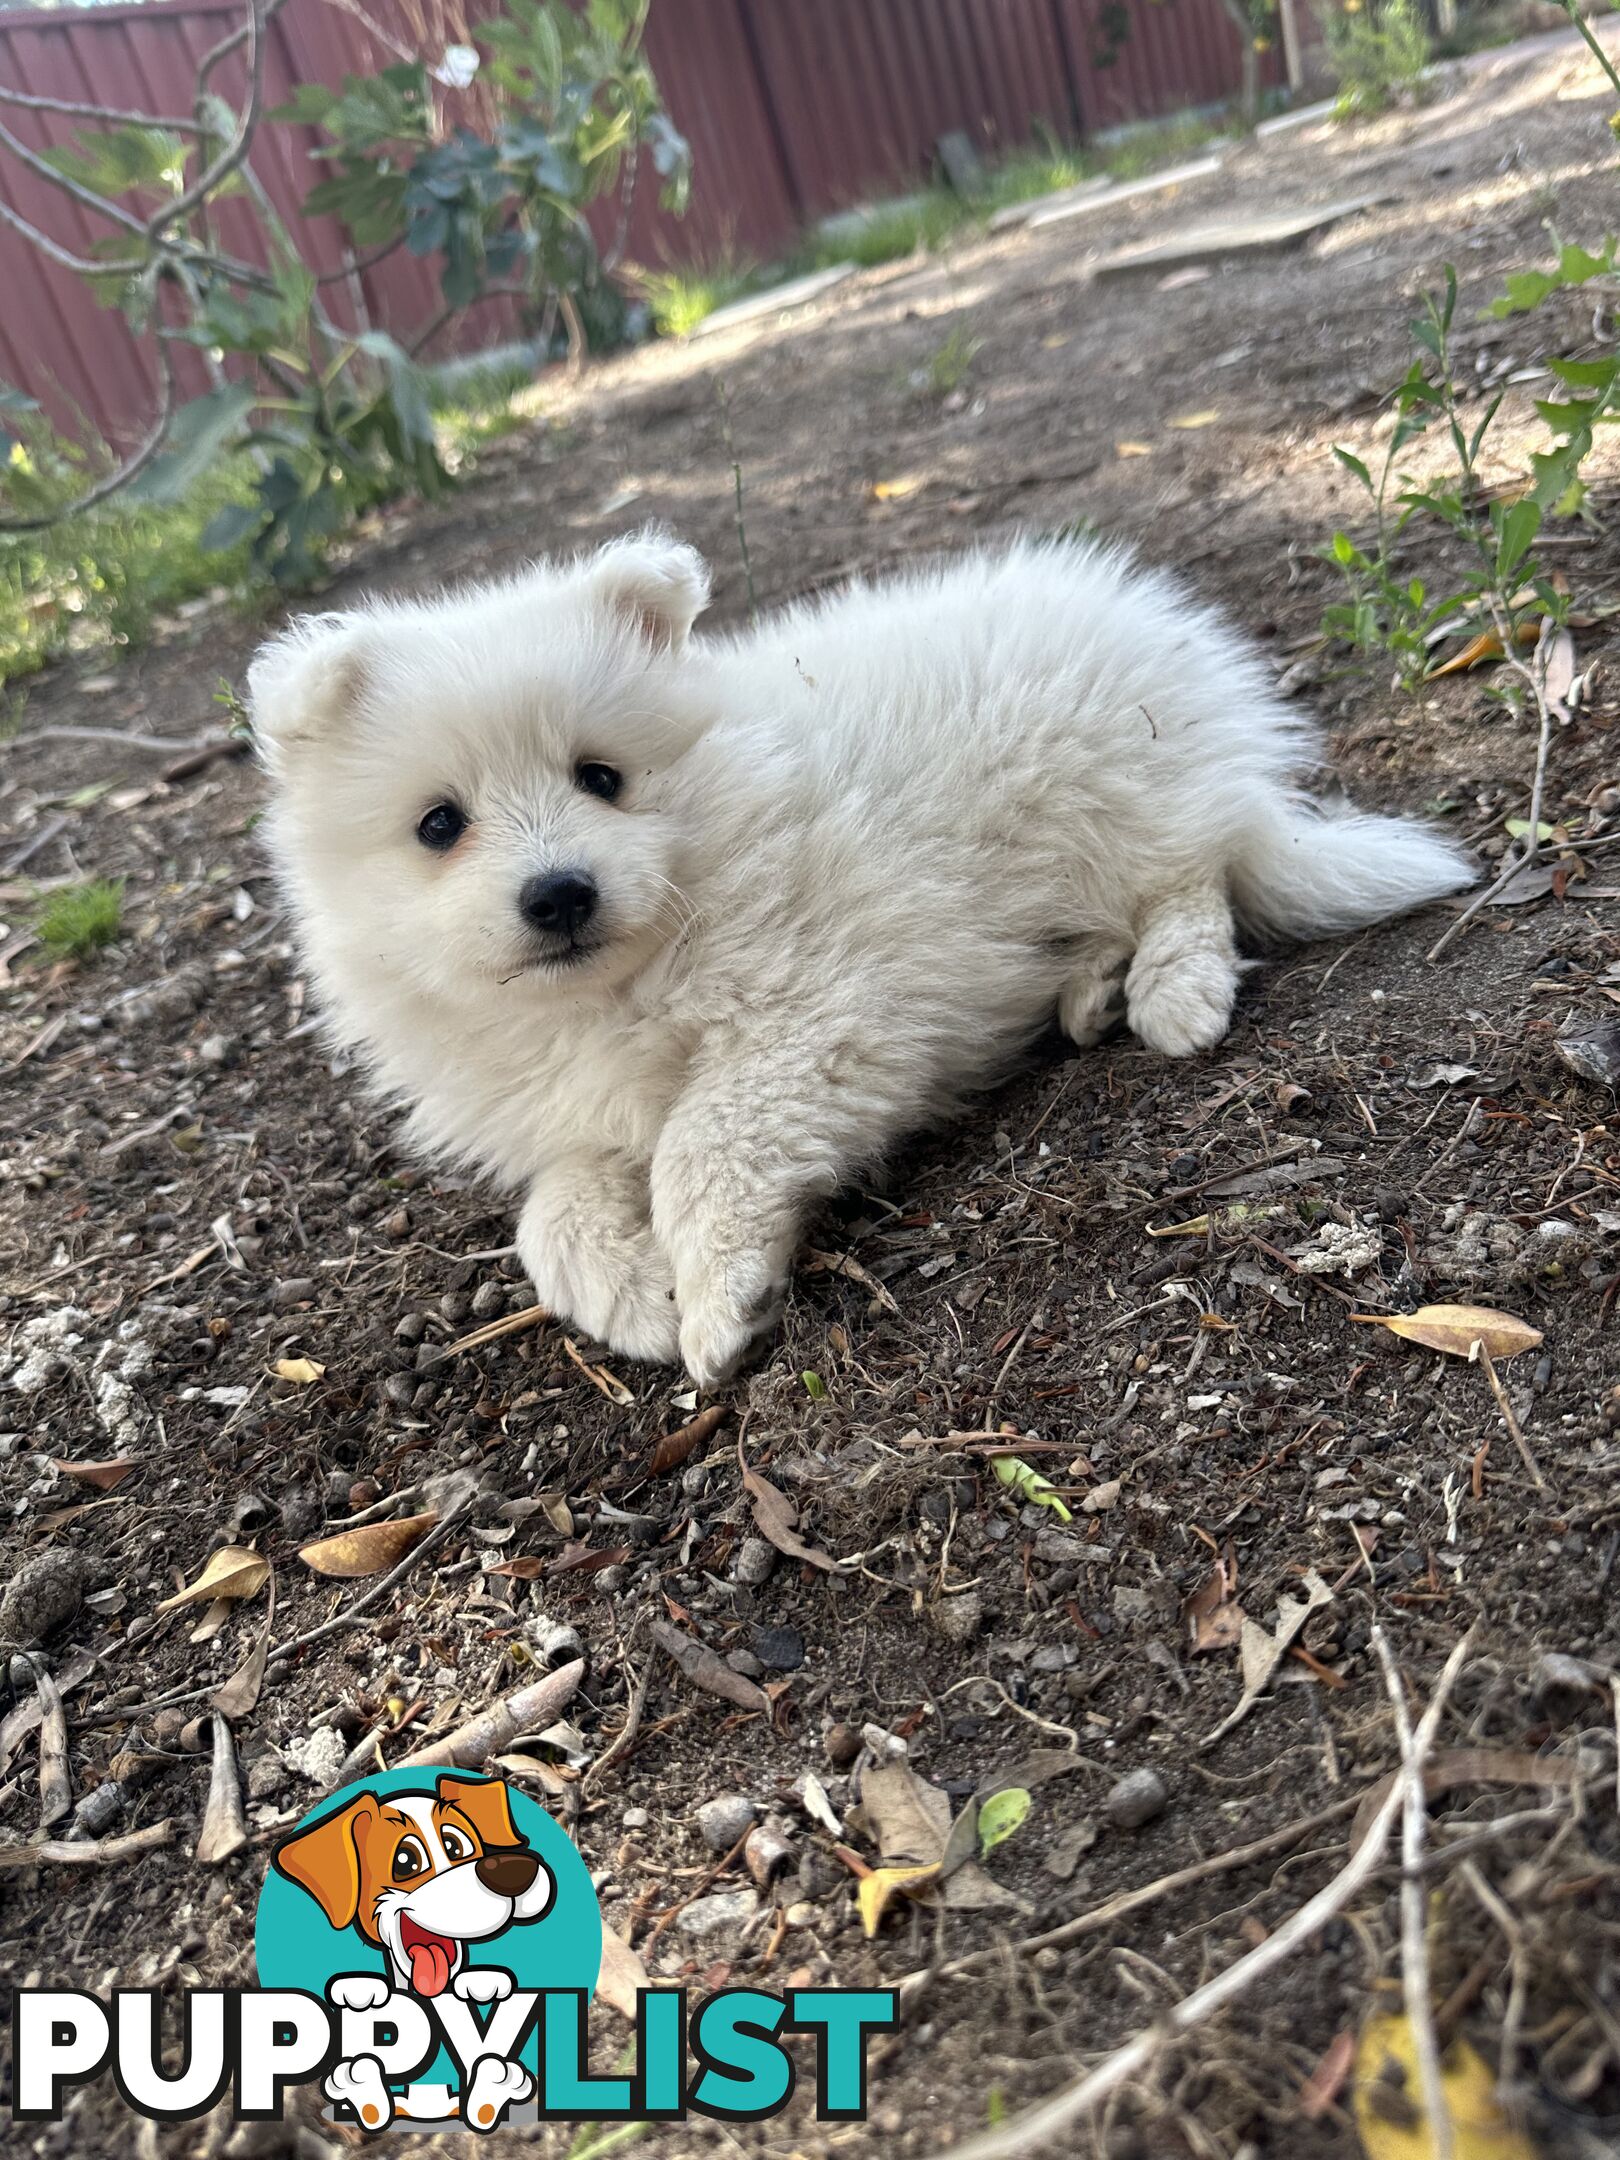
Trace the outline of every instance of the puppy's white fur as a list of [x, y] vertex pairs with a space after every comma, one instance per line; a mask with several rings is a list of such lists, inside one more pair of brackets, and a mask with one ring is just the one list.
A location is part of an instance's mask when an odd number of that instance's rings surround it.
[[[526, 1191], [517, 1243], [540, 1300], [625, 1355], [684, 1361], [700, 1384], [721, 1379], [776, 1308], [805, 1211], [852, 1169], [1004, 1071], [1055, 1012], [1076, 1042], [1095, 1040], [1121, 990], [1130, 1027], [1152, 1049], [1187, 1056], [1222, 1039], [1239, 977], [1233, 925], [1294, 937], [1351, 929], [1461, 887], [1471, 872], [1439, 835], [1397, 818], [1319, 812], [1298, 791], [1315, 746], [1242, 639], [1171, 579], [1105, 547], [1026, 543], [791, 609], [732, 639], [689, 637], [708, 594], [703, 563], [677, 542], [650, 534], [497, 586], [304, 621], [261, 653], [250, 674], [254, 722], [276, 785], [268, 830], [332, 1022], [364, 1051], [381, 1086], [412, 1104], [412, 1141]], [[592, 953], [566, 967], [547, 958], [516, 904], [526, 879], [562, 869], [588, 872], [601, 890]], [[471, 821], [446, 855], [418, 842], [417, 821], [448, 799]], [[611, 804], [575, 784], [582, 759], [618, 767], [626, 785]]]

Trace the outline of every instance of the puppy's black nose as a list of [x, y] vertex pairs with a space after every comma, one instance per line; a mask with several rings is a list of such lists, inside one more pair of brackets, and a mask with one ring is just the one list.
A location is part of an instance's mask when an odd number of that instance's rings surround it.
[[529, 1889], [538, 1873], [539, 1861], [532, 1852], [523, 1848], [502, 1848], [484, 1852], [475, 1863], [475, 1873], [479, 1881], [497, 1895], [516, 1898]]
[[568, 870], [534, 876], [523, 886], [519, 898], [520, 912], [534, 928], [547, 932], [574, 935], [584, 928], [595, 910], [598, 894], [595, 881], [582, 871]]

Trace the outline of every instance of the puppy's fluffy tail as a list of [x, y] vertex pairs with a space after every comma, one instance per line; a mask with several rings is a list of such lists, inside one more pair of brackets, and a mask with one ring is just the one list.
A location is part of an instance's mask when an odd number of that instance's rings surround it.
[[1300, 939], [1350, 931], [1409, 910], [1474, 883], [1476, 873], [1462, 853], [1438, 833], [1412, 820], [1355, 811], [1323, 809], [1300, 798], [1277, 797], [1267, 804], [1242, 833], [1231, 873], [1233, 908], [1244, 927], [1266, 937]]

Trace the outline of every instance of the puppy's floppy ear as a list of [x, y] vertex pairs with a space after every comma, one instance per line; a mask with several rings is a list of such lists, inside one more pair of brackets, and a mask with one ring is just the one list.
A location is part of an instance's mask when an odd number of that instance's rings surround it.
[[503, 1780], [444, 1776], [438, 1781], [437, 1794], [442, 1805], [454, 1808], [471, 1822], [484, 1846], [513, 1847], [525, 1844], [513, 1818], [507, 1786]]
[[377, 1796], [367, 1791], [338, 1811], [283, 1841], [272, 1853], [274, 1868], [316, 1899], [331, 1926], [341, 1929], [353, 1924], [359, 1909], [361, 1886], [359, 1840], [379, 1815]]
[[652, 528], [640, 534], [606, 545], [592, 558], [586, 572], [592, 592], [611, 610], [625, 620], [654, 651], [682, 652], [694, 621], [708, 604], [710, 588], [708, 567], [694, 549]]
[[297, 743], [324, 737], [354, 709], [364, 689], [372, 623], [366, 615], [329, 613], [304, 616], [259, 649], [248, 670], [249, 706], [256, 742], [271, 759]]

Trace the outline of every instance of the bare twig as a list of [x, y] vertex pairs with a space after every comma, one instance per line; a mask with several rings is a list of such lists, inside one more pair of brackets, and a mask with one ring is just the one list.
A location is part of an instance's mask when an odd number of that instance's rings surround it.
[[1483, 1369], [1502, 1416], [1526, 1469], [1538, 1491], [1547, 1491], [1546, 1482], [1533, 1455], [1507, 1392], [1497, 1373], [1489, 1351], [1481, 1338], [1474, 1344], [1474, 1350]]
[[1402, 1845], [1401, 1926], [1403, 1987], [1407, 2027], [1412, 2037], [1433, 2160], [1454, 2160], [1454, 2127], [1444, 2092], [1439, 2046], [1435, 2030], [1426, 1933], [1426, 1889], [1422, 1874], [1427, 1808], [1422, 1759], [1418, 1751], [1402, 1681], [1382, 1628], [1375, 1625], [1372, 1634], [1394, 1715], [1401, 1752]]
[[1499, 600], [1491, 599], [1491, 610], [1505, 664], [1527, 685], [1538, 714], [1539, 734], [1527, 831], [1521, 847], [1497, 878], [1476, 896], [1436, 942], [1425, 957], [1434, 962], [1478, 913], [1539, 860], [1542, 851], [1541, 815], [1554, 718], [1546, 693], [1546, 671], [1556, 626], [1551, 615], [1545, 618], [1533, 654], [1528, 662], [1518, 657], [1514, 628]]
[[20, 744], [41, 741], [76, 741], [110, 745], [145, 753], [170, 756], [211, 751], [219, 744], [234, 738], [216, 736], [163, 738], [130, 731], [53, 724], [29, 731], [13, 739]]
[[[1330, 1882], [1251, 1952], [1180, 2000], [1158, 2022], [1109, 2054], [1085, 2076], [1009, 2122], [957, 2147], [957, 2160], [1022, 2160], [1071, 2126], [1088, 2118], [1118, 2089], [1147, 2068], [1166, 2042], [1196, 2029], [1292, 1956], [1370, 1880], [1382, 1863], [1391, 1828], [1404, 1799], [1403, 1786], [1393, 1787], [1363, 1839]], [[1413, 1737], [1413, 1759], [1419, 1769], [1432, 1744], [1452, 1687], [1470, 1646], [1472, 1632], [1456, 1645], [1443, 1670], [1427, 1710]]]
[[181, 133], [197, 134], [203, 132], [193, 119], [110, 107], [100, 104], [59, 99], [26, 92], [0, 83], [0, 102], [31, 110], [122, 125], [159, 128]]
[[0, 197], [0, 221], [15, 231], [49, 260], [82, 276], [91, 277], [131, 274], [147, 266], [140, 258], [116, 262], [95, 260], [78, 256], [24, 218]]
[[249, 0], [248, 18], [240, 31], [207, 54], [199, 70], [197, 96], [200, 102], [213, 65], [245, 38], [249, 45], [248, 97], [239, 117], [234, 139], [175, 200], [163, 206], [146, 224], [146, 234], [155, 241], [160, 240], [168, 228], [191, 214], [248, 158], [262, 106], [266, 40], [264, 30], [284, 0]]

